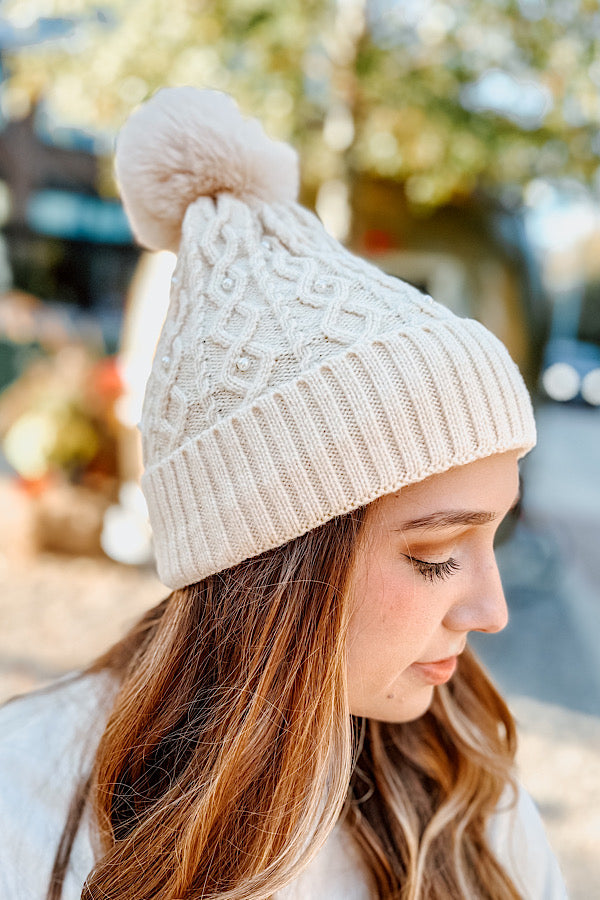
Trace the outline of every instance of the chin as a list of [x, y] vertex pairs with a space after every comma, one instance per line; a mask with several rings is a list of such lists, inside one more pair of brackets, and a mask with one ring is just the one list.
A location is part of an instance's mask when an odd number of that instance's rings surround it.
[[390, 697], [378, 698], [376, 702], [361, 704], [360, 710], [351, 709], [353, 716], [364, 717], [378, 721], [394, 724], [406, 723], [418, 719], [427, 712], [431, 705], [434, 690], [433, 686], [429, 686], [408, 696], [400, 697]]

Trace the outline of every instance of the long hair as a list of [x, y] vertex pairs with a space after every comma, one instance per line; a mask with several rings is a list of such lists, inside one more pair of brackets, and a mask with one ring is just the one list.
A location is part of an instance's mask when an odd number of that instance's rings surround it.
[[359, 849], [374, 897], [385, 900], [445, 900], [467, 896], [497, 900], [517, 900], [520, 896], [488, 845], [486, 826], [511, 778], [515, 746], [514, 724], [506, 707], [469, 650], [464, 653], [451, 684], [437, 689], [429, 712], [414, 722], [397, 725], [355, 720], [349, 714], [346, 678], [346, 639], [350, 615], [346, 589], [364, 517], [365, 508], [334, 519], [284, 545], [169, 595], [87, 671], [113, 673], [119, 687], [91, 772], [75, 796], [55, 860], [48, 900], [59, 900], [73, 842], [85, 804], [89, 802], [99, 833], [101, 854], [83, 889], [82, 900], [264, 900], [295, 878], [323, 844], [341, 814]]

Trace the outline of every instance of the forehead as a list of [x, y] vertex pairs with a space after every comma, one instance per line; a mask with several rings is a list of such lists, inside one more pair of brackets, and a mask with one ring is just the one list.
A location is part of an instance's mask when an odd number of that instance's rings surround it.
[[498, 454], [457, 467], [406, 487], [395, 493], [386, 495], [373, 503], [369, 512], [385, 518], [390, 516], [408, 519], [431, 514], [443, 510], [468, 510], [504, 514], [512, 504], [518, 491], [519, 478], [517, 450]]

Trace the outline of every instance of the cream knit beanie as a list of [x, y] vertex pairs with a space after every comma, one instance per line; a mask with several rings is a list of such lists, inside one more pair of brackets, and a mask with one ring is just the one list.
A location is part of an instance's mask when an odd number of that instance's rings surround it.
[[535, 427], [528, 391], [504, 346], [477, 321], [459, 318], [412, 287], [351, 254], [327, 234], [317, 218], [297, 204], [298, 166], [293, 149], [270, 140], [256, 121], [243, 119], [229, 96], [187, 87], [162, 90], [132, 115], [121, 132], [117, 145], [116, 172], [126, 210], [138, 240], [150, 249], [168, 248], [178, 253], [169, 308], [147, 387], [141, 426], [145, 467], [142, 484], [149, 510], [160, 579], [172, 589], [187, 585], [292, 539], [337, 516], [433, 474], [500, 452], [516, 449], [523, 455], [535, 444]]

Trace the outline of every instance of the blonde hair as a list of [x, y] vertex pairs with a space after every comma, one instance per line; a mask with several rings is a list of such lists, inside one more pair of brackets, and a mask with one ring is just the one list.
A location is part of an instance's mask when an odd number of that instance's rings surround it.
[[86, 794], [99, 827], [102, 854], [86, 882], [81, 898], [111, 900], [265, 900], [295, 877], [322, 846], [341, 813], [360, 850], [375, 898], [417, 900], [472, 896], [497, 900], [516, 900], [520, 895], [490, 849], [485, 827], [511, 777], [515, 745], [514, 727], [508, 710], [474, 658], [467, 650], [451, 683], [437, 690], [430, 710], [417, 721], [399, 725], [355, 720], [349, 714], [346, 683], [347, 583], [365, 508], [333, 519], [289, 543], [172, 593], [88, 671], [112, 671], [120, 681], [119, 692], [97, 751], [91, 776], [76, 795], [56, 858], [48, 900], [58, 900]]

